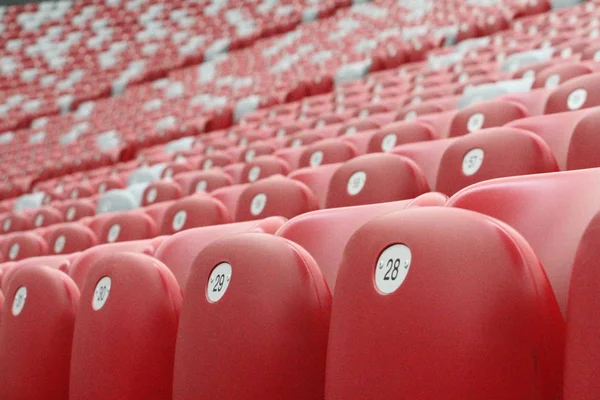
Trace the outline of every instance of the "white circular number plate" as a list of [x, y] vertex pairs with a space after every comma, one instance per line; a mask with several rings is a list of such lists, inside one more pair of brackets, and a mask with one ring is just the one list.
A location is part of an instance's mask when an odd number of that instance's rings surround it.
[[291, 146], [292, 148], [296, 148], [302, 146], [302, 142], [300, 138], [297, 138], [292, 141]]
[[217, 265], [213, 270], [210, 275], [207, 287], [207, 297], [210, 302], [214, 303], [220, 300], [223, 296], [227, 290], [231, 280], [232, 274], [232, 266], [228, 263], [224, 262]]
[[16, 292], [14, 298], [12, 308], [12, 313], [14, 316], [18, 316], [20, 314], [24, 307], [27, 295], [27, 289], [25, 286], [21, 286]]
[[418, 116], [416, 111], [412, 110], [412, 111], [407, 112], [404, 118], [404, 120], [406, 120], [407, 121], [416, 119], [417, 117]]
[[252, 161], [255, 157], [256, 153], [254, 149], [249, 149], [245, 154], [245, 161], [248, 162]]
[[40, 227], [44, 222], [44, 216], [43, 214], [39, 214], [35, 217], [34, 224], [36, 227]]
[[107, 239], [108, 242], [111, 243], [115, 242], [119, 236], [120, 232], [121, 229], [119, 224], [115, 224], [110, 227], [110, 228], [108, 232]]
[[535, 78], [536, 73], [535, 72], [534, 70], [528, 70], [523, 74], [523, 78], [532, 79], [530, 78]]
[[262, 193], [258, 193], [260, 194], [255, 195], [251, 202], [250, 209], [250, 211], [253, 216], [257, 216], [261, 214], [263, 211], [265, 207], [267, 202], [267, 198], [266, 194]]
[[485, 117], [483, 113], [475, 113], [469, 117], [467, 124], [467, 128], [469, 132], [473, 132], [478, 130], [482, 128], [485, 120]]
[[185, 224], [187, 217], [187, 212], [184, 210], [180, 210], [175, 214], [173, 219], [172, 226], [174, 231], [178, 231], [182, 229]]
[[322, 151], [317, 151], [313, 152], [310, 158], [310, 165], [311, 167], [315, 167], [320, 166], [323, 161], [324, 155]]
[[205, 180], [201, 180], [197, 182], [195, 190], [197, 192], [205, 192], [207, 188], [207, 183]]
[[65, 235], [62, 235], [56, 238], [54, 245], [54, 252], [57, 254], [59, 254], [63, 252], [66, 243], [66, 239]]
[[363, 171], [358, 171], [351, 175], [348, 181], [347, 188], [348, 193], [352, 196], [356, 195], [361, 192], [364, 187], [366, 183], [367, 177], [366, 173]]
[[561, 51], [560, 56], [563, 58], [568, 58], [572, 56], [573, 52], [572, 48], [568, 47], [566, 48], [565, 48]]
[[411, 251], [405, 244], [395, 244], [386, 248], [380, 255], [375, 268], [375, 284], [377, 289], [383, 294], [390, 294], [394, 292], [399, 288], [406, 278], [411, 264]]
[[392, 133], [390, 133], [384, 137], [381, 144], [381, 148], [384, 152], [388, 152], [389, 151], [395, 147], [397, 142], [397, 138], [396, 134]]
[[105, 276], [99, 280], [96, 286], [93, 297], [92, 302], [92, 308], [96, 311], [100, 310], [105, 304], [107, 300], [110, 293], [111, 287], [111, 277]]
[[207, 170], [213, 167], [213, 161], [210, 159], [208, 159], [204, 161], [203, 165], [203, 169]]
[[11, 218], [8, 218], [4, 220], [3, 224], [3, 228], [4, 232], [6, 232], [10, 230], [12, 223], [12, 222]]
[[76, 211], [75, 207], [71, 206], [73, 207], [69, 207], [66, 214], [66, 219], [69, 221], [73, 220], [75, 217]]
[[483, 162], [484, 158], [484, 150], [477, 148], [475, 148], [466, 153], [463, 159], [462, 170], [465, 176], [470, 176], [476, 173], [480, 168]]
[[157, 196], [157, 189], [155, 188], [151, 188], [148, 192], [146, 197], [146, 201], [149, 203], [153, 203], [156, 200]]
[[578, 110], [583, 106], [587, 99], [587, 94], [588, 94], [586, 90], [581, 88], [575, 90], [570, 93], [567, 99], [567, 105], [570, 110]]
[[250, 182], [254, 182], [255, 181], [259, 178], [261, 170], [259, 166], [255, 166], [251, 168], [248, 173], [248, 179]]
[[553, 89], [557, 87], [559, 85], [560, 81], [560, 75], [557, 74], [553, 74], [548, 77], [545, 82], [545, 88], [549, 89]]
[[19, 243], [15, 243], [10, 247], [9, 252], [9, 259], [12, 260], [16, 259], [18, 256], [20, 249], [20, 245]]
[[348, 136], [352, 136], [356, 134], [357, 132], [357, 128], [355, 126], [351, 126], [345, 131], [345, 135]]

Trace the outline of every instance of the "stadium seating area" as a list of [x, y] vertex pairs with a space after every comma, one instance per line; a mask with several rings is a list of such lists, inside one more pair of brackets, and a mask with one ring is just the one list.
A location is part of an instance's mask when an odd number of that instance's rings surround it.
[[600, 1], [496, 0], [110, 0], [65, 1], [0, 7], [0, 400], [172, 400], [220, 399], [359, 400], [406, 399], [415, 400], [599, 400], [600, 392], [600, 188]]

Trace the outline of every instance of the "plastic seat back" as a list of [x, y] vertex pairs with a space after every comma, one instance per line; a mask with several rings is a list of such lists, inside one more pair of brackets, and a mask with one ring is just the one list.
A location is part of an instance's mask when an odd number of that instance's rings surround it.
[[332, 176], [329, 186], [326, 203], [327, 208], [369, 204], [409, 199], [429, 191], [426, 179], [418, 167], [412, 160], [393, 154], [377, 153], [357, 157], [341, 165]]
[[43, 234], [48, 244], [48, 250], [49, 254], [68, 254], [85, 250], [98, 244], [98, 239], [95, 233], [88, 227], [80, 223], [65, 223], [52, 226]]
[[8, 233], [24, 231], [28, 230], [33, 228], [30, 220], [24, 214], [15, 212], [0, 214], [0, 229], [2, 234]]
[[179, 174], [174, 179], [180, 186], [184, 195], [188, 195], [199, 192], [210, 192], [217, 189], [231, 185], [232, 181], [231, 177], [219, 170], [212, 170], [208, 171], [195, 171]]
[[76, 200], [72, 200], [63, 202], [56, 207], [63, 213], [65, 222], [69, 222], [78, 220], [82, 218], [95, 215], [96, 211], [96, 206], [91, 200], [87, 199], [80, 199]]
[[474, 104], [459, 111], [453, 119], [449, 134], [449, 137], [461, 136], [466, 134], [475, 132], [482, 129], [501, 126], [511, 121], [526, 117], [528, 116], [527, 110], [522, 106], [513, 102], [509, 102], [500, 100], [484, 102]]
[[507, 223], [520, 232], [540, 258], [562, 311], [566, 315], [569, 288], [574, 259], [583, 233], [600, 208], [600, 191], [595, 184], [600, 177], [600, 169], [584, 170], [495, 179], [491, 181], [478, 183], [463, 190], [449, 199], [448, 206], [472, 210], [491, 216]]
[[154, 221], [149, 215], [138, 209], [139, 210], [102, 214], [95, 217], [89, 221], [88, 225], [95, 233], [100, 243], [110, 243], [137, 240], [147, 239], [157, 236], [158, 230]]
[[0, 244], [0, 249], [5, 260], [15, 261], [24, 259], [30, 257], [42, 256], [48, 253], [48, 245], [42, 236], [37, 233], [29, 231], [30, 232], [18, 232], [8, 235]]
[[572, 63], [562, 63], [545, 69], [537, 74], [533, 87], [538, 88], [543, 87], [547, 89], [554, 89], [560, 84], [580, 76], [593, 73], [595, 69], [585, 63], [577, 62]]
[[599, 240], [600, 214], [597, 214], [591, 221], [582, 239], [574, 262], [569, 297], [567, 320], [565, 366], [565, 379], [564, 400], [588, 400], [597, 399], [600, 395], [600, 386], [596, 378], [599, 366], [600, 352], [600, 342], [597, 332], [600, 327], [596, 317], [598, 313], [597, 303], [599, 299], [600, 287], [600, 275], [597, 270], [597, 262], [600, 256], [599, 250], [600, 238]]
[[231, 222], [231, 216], [229, 210], [219, 201], [207, 195], [199, 194], [185, 197], [175, 201], [168, 206], [161, 217], [161, 224], [158, 228], [161, 235], [170, 235], [187, 229], [212, 225], [222, 224]]
[[239, 222], [261, 219], [272, 216], [281, 216], [286, 218], [290, 218], [303, 213], [315, 210], [319, 208], [318, 201], [315, 195], [307, 186], [300, 182], [295, 180], [279, 176], [274, 176], [250, 184], [241, 192], [238, 200], [234, 221]]
[[63, 400], [69, 398], [69, 381], [72, 341], [75, 318], [79, 297], [79, 291], [73, 281], [62, 272], [43, 266], [27, 266], [15, 271], [5, 292], [6, 302], [1, 318], [0, 333], [0, 398], [8, 400], [43, 399], [54, 400]]
[[522, 237], [507, 225], [474, 212], [438, 207], [426, 207], [387, 214], [366, 223], [350, 239], [343, 256], [333, 301], [327, 364], [326, 399], [388, 399], [401, 397], [415, 400], [444, 399], [510, 399], [525, 398], [561, 399], [564, 328], [558, 307], [538, 259]]
[[240, 183], [249, 183], [275, 175], [287, 175], [290, 169], [288, 164], [283, 160], [277, 157], [267, 155], [265, 156], [260, 156], [253, 159], [252, 161], [246, 162], [241, 171], [241, 178]]
[[44, 207], [39, 209], [31, 215], [32, 227], [38, 228], [47, 226], [58, 223], [63, 222], [64, 218], [63, 213], [56, 209], [52, 207]]
[[[279, 237], [254, 233], [247, 233], [219, 239], [206, 246], [194, 262], [186, 288], [177, 343], [174, 376], [173, 400], [183, 400], [203, 398], [252, 399], [317, 399], [323, 397], [331, 294], [313, 258], [298, 245]], [[231, 330], [231, 321], [244, 328]]]
[[315, 211], [292, 218], [277, 231], [277, 236], [281, 236], [298, 244], [308, 251], [316, 261], [332, 292], [334, 291], [339, 265], [345, 248], [348, 241], [357, 229], [369, 220], [384, 214], [423, 204], [429, 206], [434, 205], [443, 206], [447, 199], [444, 195], [431, 193], [423, 195], [415, 199], [349, 207], [342, 207]]
[[462, 137], [452, 142], [444, 152], [439, 163], [439, 171], [434, 189], [449, 196], [453, 195], [461, 189], [478, 182], [502, 177], [554, 172], [558, 171], [558, 166], [553, 154], [546, 143], [538, 136], [527, 131], [504, 127], [487, 129]]
[[78, 254], [67, 268], [66, 271], [81, 290], [83, 286], [89, 270], [97, 260], [105, 255], [120, 252], [126, 252], [144, 254], [149, 256], [153, 255], [160, 244], [152, 242], [154, 240], [137, 240], [135, 241], [121, 242], [106, 244], [100, 244], [90, 248]]
[[546, 105], [545, 114], [549, 114], [562, 112], [573, 111], [593, 107], [600, 105], [600, 94], [596, 89], [600, 83], [600, 73], [593, 73], [584, 75], [567, 81], [559, 85], [550, 95]]
[[148, 185], [145, 189], [142, 196], [141, 205], [143, 207], [152, 204], [165, 201], [177, 199], [182, 196], [182, 191], [180, 187], [175, 181], [163, 180], [156, 181]]
[[283, 218], [277, 217], [270, 217], [263, 220], [224, 224], [191, 229], [172, 235], [168, 238], [158, 247], [154, 256], [163, 263], [171, 270], [178, 282], [181, 288], [185, 288], [192, 264], [195, 258], [204, 247], [213, 241], [223, 236], [247, 232], [252, 232], [273, 234], [287, 221]]
[[458, 138], [453, 138], [449, 139], [440, 139], [422, 142], [411, 143], [400, 145], [392, 149], [391, 153], [405, 157], [410, 159], [416, 163], [425, 176], [428, 182], [430, 188], [434, 189], [436, 186], [442, 158], [445, 152], [451, 144], [458, 140]]
[[321, 165], [343, 162], [348, 160], [358, 155], [358, 151], [354, 145], [343, 140], [335, 139], [326, 139], [314, 143], [305, 147], [302, 152], [299, 159], [298, 168], [313, 167], [317, 167]]
[[74, 400], [85, 399], [120, 398], [138, 400], [156, 398], [171, 399], [173, 363], [178, 322], [182, 298], [180, 288], [168, 268], [158, 261], [144, 254], [120, 253], [106, 254], [95, 262], [81, 291], [81, 302], [76, 318], [73, 341], [69, 399]]
[[433, 139], [434, 135], [431, 129], [426, 125], [410, 121], [391, 123], [376, 132], [369, 140], [367, 150], [368, 153], [383, 152], [389, 152], [395, 147], [403, 144], [417, 142], [428, 141]]

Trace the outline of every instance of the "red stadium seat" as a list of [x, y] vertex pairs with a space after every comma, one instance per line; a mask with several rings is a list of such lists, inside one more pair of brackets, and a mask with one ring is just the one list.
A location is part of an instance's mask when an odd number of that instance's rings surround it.
[[123, 242], [119, 243], [101, 244], [90, 248], [80, 253], [75, 257], [70, 265], [65, 270], [81, 290], [83, 286], [89, 270], [98, 260], [105, 255], [120, 252], [127, 252], [143, 254], [150, 256], [154, 254], [157, 248], [162, 242], [162, 240], [140, 240]]
[[528, 116], [528, 112], [522, 105], [512, 102], [497, 100], [477, 103], [467, 107], [457, 112], [453, 119], [449, 132], [448, 137], [453, 137], [460, 136], [477, 131], [482, 129], [501, 126], [511, 121], [526, 117]]
[[9, 233], [23, 231], [28, 230], [33, 228], [31, 221], [24, 214], [20, 213], [11, 212], [11, 213], [0, 214], [0, 228], [3, 233]]
[[73, 332], [79, 297], [79, 291], [71, 279], [62, 272], [43, 266], [30, 266], [18, 269], [13, 275], [5, 293], [6, 301], [0, 327], [0, 398], [5, 399], [41, 399], [56, 400], [69, 398], [69, 378]]
[[158, 229], [158, 233], [162, 235], [170, 235], [187, 229], [212, 225], [223, 224], [231, 222], [231, 216], [228, 209], [221, 203], [217, 200], [205, 194], [198, 194], [185, 197], [175, 201], [165, 204], [165, 208], [160, 214], [160, 219], [156, 221]]
[[166, 179], [173, 178], [178, 175], [184, 173], [190, 172], [193, 169], [186, 163], [174, 161], [174, 162], [167, 164], [164, 169], [161, 176], [162, 179]]
[[66, 197], [73, 200], [80, 198], [84, 198], [92, 196], [96, 193], [93, 187], [88, 183], [78, 183], [68, 190], [66, 194]]
[[455, 399], [478, 398], [498, 399], [519, 398], [560, 398], [562, 387], [562, 352], [564, 329], [559, 310], [538, 259], [522, 237], [508, 226], [485, 216], [462, 210], [426, 207], [388, 214], [366, 223], [351, 238], [344, 253], [337, 280], [333, 302], [329, 340], [325, 399], [395, 398], [399, 394], [415, 400], [440, 398]]
[[63, 222], [64, 218], [63, 213], [53, 207], [47, 206], [39, 208], [31, 214], [31, 218], [32, 226], [36, 228], [44, 227], [50, 225], [58, 223]]
[[172, 376], [176, 337], [181, 301], [181, 291], [170, 271], [160, 262], [143, 254], [115, 253], [105, 255], [96, 261], [88, 273], [88, 278], [81, 291], [82, 302], [77, 313], [73, 337], [69, 399], [75, 400], [106, 397], [134, 399], [170, 398], [172, 391]]
[[[368, 153], [383, 152], [390, 152], [394, 147], [402, 144], [432, 140], [436, 136], [428, 126], [417, 122], [408, 121], [389, 124], [373, 133], [363, 145], [358, 148]], [[356, 136], [357, 139], [362, 136]]]
[[597, 333], [599, 324], [595, 318], [597, 311], [598, 289], [600, 284], [599, 275], [596, 267], [599, 255], [598, 226], [600, 219], [600, 214], [595, 214], [582, 238], [573, 266], [569, 296], [567, 319], [565, 367], [564, 400], [571, 400], [575, 399], [588, 400], [597, 398], [600, 394], [600, 387], [594, 377], [597, 376], [600, 345]]
[[48, 244], [48, 254], [68, 254], [85, 250], [98, 244], [98, 239], [95, 233], [88, 227], [81, 223], [65, 223], [53, 225], [47, 229], [42, 233]]
[[177, 199], [182, 196], [182, 191], [180, 187], [176, 182], [168, 180], [160, 180], [150, 183], [144, 190], [142, 197], [141, 206], [143, 207], [148, 205], [165, 201]]
[[561, 84], [552, 92], [548, 99], [545, 110], [545, 114], [550, 114], [570, 111], [574, 111], [586, 108], [594, 107], [600, 105], [600, 95], [595, 89], [600, 81], [600, 73], [594, 73], [577, 77]]
[[6, 260], [13, 261], [21, 260], [30, 257], [35, 257], [45, 255], [48, 253], [48, 246], [45, 240], [40, 234], [30, 231], [28, 232], [15, 232], [5, 237], [0, 243], [0, 250], [4, 259]]
[[249, 183], [275, 175], [287, 175], [289, 172], [289, 165], [284, 161], [278, 157], [266, 155], [267, 156], [259, 156], [245, 163], [241, 171], [241, 178], [240, 183]]
[[571, 62], [573, 63], [562, 63], [545, 69], [536, 75], [536, 79], [533, 85], [533, 88], [541, 88], [554, 89], [560, 84], [580, 76], [597, 72], [600, 66], [593, 63]]
[[600, 167], [600, 161], [597, 155], [598, 142], [596, 127], [600, 120], [600, 109], [596, 107], [577, 111], [572, 111], [522, 119], [512, 122], [507, 126], [528, 130], [540, 136], [548, 145], [555, 155], [560, 168], [564, 170], [569, 169], [578, 169]]
[[[173, 386], [173, 400], [206, 398], [220, 398], [316, 399], [323, 397], [331, 296], [324, 279], [312, 257], [298, 245], [281, 238], [263, 234], [247, 233], [219, 239], [205, 247], [194, 263], [186, 288], [177, 342]], [[231, 321], [235, 321], [242, 329], [231, 329]], [[260, 309], [260, 319], [254, 312]]]
[[218, 170], [212, 170], [208, 171], [195, 171], [179, 174], [173, 179], [181, 186], [183, 195], [188, 195], [199, 192], [209, 192], [232, 184], [232, 180], [230, 176], [223, 172]]
[[76, 200], [73, 200], [62, 202], [55, 207], [63, 213], [65, 222], [69, 222], [78, 220], [82, 218], [95, 215], [96, 211], [96, 204], [88, 199], [80, 199]]
[[298, 181], [279, 176], [273, 176], [253, 183], [246, 186], [242, 184], [243, 189], [239, 194], [237, 202], [234, 221], [239, 222], [261, 219], [272, 216], [281, 216], [286, 218], [290, 218], [300, 214], [318, 209], [319, 207], [317, 198], [307, 186]]
[[479, 183], [461, 191], [449, 200], [448, 206], [469, 209], [491, 216], [507, 223], [520, 232], [538, 255], [544, 267], [563, 313], [567, 312], [568, 295], [575, 254], [584, 231], [598, 211], [598, 206], [600, 199], [600, 190], [596, 190], [595, 182], [600, 178], [600, 169], [585, 170], [496, 179], [492, 181]]
[[357, 229], [365, 223], [381, 215], [411, 207], [422, 206], [443, 206], [447, 199], [443, 194], [429, 193], [420, 196], [415, 199], [359, 206], [334, 208], [307, 213], [293, 218], [282, 226], [277, 232], [277, 236], [283, 237], [300, 245], [309, 252], [316, 261], [332, 292], [334, 291], [339, 265], [347, 242]]
[[337, 169], [344, 163], [336, 163], [332, 164], [328, 164], [317, 167], [311, 167], [299, 169], [289, 174], [288, 177], [303, 183], [311, 189], [311, 190], [317, 197], [320, 208], [325, 208], [326, 206], [327, 196], [331, 179]]
[[358, 151], [354, 145], [343, 140], [335, 139], [325, 139], [304, 147], [299, 157], [298, 168], [311, 167], [316, 167], [322, 165], [343, 162], [348, 160], [358, 155]]
[[416, 164], [411, 160], [401, 156], [390, 154], [378, 153], [357, 157], [342, 164], [334, 173], [329, 184], [326, 203], [327, 208], [369, 204], [409, 199], [430, 191], [425, 177]]
[[141, 210], [135, 210], [133, 211], [126, 211], [101, 214], [91, 219], [87, 224], [95, 233], [100, 243], [110, 243], [126, 241], [147, 239], [156, 237], [158, 230], [153, 219]]
[[426, 175], [432, 188], [447, 195], [452, 195], [461, 189], [477, 182], [502, 177], [559, 171], [553, 155], [546, 143], [537, 136], [527, 131], [511, 128], [501, 127], [481, 130], [475, 133], [454, 139], [432, 141], [401, 146], [394, 149], [393, 153], [408, 157], [415, 161]]
[[252, 232], [274, 234], [285, 222], [285, 218], [275, 217], [271, 217], [263, 220], [224, 224], [214, 226], [189, 229], [189, 230], [172, 235], [163, 242], [157, 249], [154, 257], [164, 263], [172, 272], [179, 283], [180, 287], [185, 288], [192, 264], [198, 253], [207, 245], [213, 241], [223, 236], [247, 232]]

